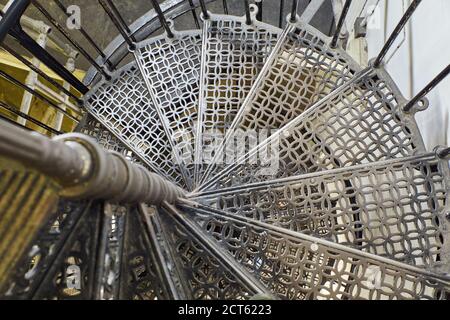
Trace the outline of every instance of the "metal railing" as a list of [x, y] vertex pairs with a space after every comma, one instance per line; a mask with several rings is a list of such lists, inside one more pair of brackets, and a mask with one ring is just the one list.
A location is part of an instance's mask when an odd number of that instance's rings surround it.
[[[162, 28], [170, 36], [172, 32], [167, 22], [168, 19], [175, 19], [186, 14], [191, 14], [192, 23], [197, 27], [201, 27], [198, 10], [204, 19], [208, 17], [208, 8], [214, 2], [214, 10], [219, 6], [224, 13], [228, 13], [230, 5], [227, 0], [222, 0], [220, 5], [217, 0], [175, 0], [167, 1], [161, 4], [154, 0], [150, 1], [155, 8], [128, 26], [112, 0], [98, 0], [101, 6], [121, 34], [106, 48], [101, 48], [88, 31], [81, 27], [77, 30], [98, 56], [91, 55], [88, 49], [75, 40], [67, 29], [53, 17], [39, 0], [12, 0], [5, 8], [0, 21], [0, 42], [3, 48], [31, 70], [46, 80], [60, 92], [54, 92], [50, 89], [42, 91], [29, 86], [3, 71], [0, 71], [0, 76], [46, 104], [58, 114], [68, 118], [76, 123], [80, 121], [84, 113], [81, 97], [89, 91], [89, 87], [97, 82], [102, 78], [109, 79], [111, 72], [115, 71], [126, 58], [132, 53], [134, 46]], [[79, 80], [46, 49], [41, 47], [21, 26], [20, 20], [30, 6], [35, 7], [47, 20], [80, 54], [88, 63], [90, 67], [84, 81]], [[397, 37], [422, 0], [414, 0], [400, 21], [373, 64], [373, 68], [378, 68]], [[61, 85], [58, 81], [51, 78], [15, 51], [5, 41], [11, 37], [70, 86]], [[450, 67], [446, 67], [438, 76], [404, 107], [404, 112], [408, 112], [416, 105], [441, 81], [450, 73]], [[8, 105], [8, 111], [15, 116], [7, 118], [12, 122], [14, 117], [25, 119], [53, 134], [60, 132], [62, 128], [52, 128], [52, 126], [37, 119], [31, 119], [29, 114], [17, 110], [14, 106]], [[291, 8], [285, 0], [279, 2], [279, 26], [283, 25], [285, 11], [289, 11], [291, 23], [296, 21], [299, 4], [298, 0], [291, 0]], [[342, 13], [332, 36], [331, 47], [337, 47], [340, 33], [346, 19], [352, 1], [347, 0], [343, 7]], [[244, 13], [247, 23], [250, 23], [250, 1], [244, 0]], [[67, 8], [60, 0], [52, 0], [64, 15], [68, 16]], [[262, 13], [264, 9], [264, 1], [257, 0], [256, 4], [259, 9], [258, 19], [262, 19]], [[317, 11], [324, 1], [316, 1], [317, 8], [309, 7]], [[68, 97], [63, 101], [58, 100], [60, 93]]]

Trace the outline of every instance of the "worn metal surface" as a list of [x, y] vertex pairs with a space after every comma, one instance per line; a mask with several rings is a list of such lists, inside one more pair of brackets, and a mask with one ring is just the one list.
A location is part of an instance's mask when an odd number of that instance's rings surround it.
[[[195, 177], [198, 182], [207, 166], [203, 159], [212, 159], [216, 151], [217, 146], [208, 142], [215, 133], [224, 134], [234, 120], [241, 104], [251, 89], [266, 60], [278, 38], [280, 30], [272, 26], [257, 21], [253, 10], [251, 26], [246, 24], [246, 18], [211, 14], [209, 18], [204, 21], [203, 32], [203, 43], [198, 121], [197, 128], [195, 155], [196, 170]], [[210, 139], [205, 139], [208, 135]]]
[[225, 249], [232, 254], [244, 268], [254, 274], [264, 285], [281, 298], [303, 300], [316, 299], [320, 300], [375, 299], [445, 299], [447, 293], [450, 289], [450, 276], [446, 274], [438, 274], [371, 254], [300, 233], [290, 231], [250, 219], [232, 215], [219, 211], [185, 208], [186, 219], [195, 219], [199, 225]]
[[218, 190], [197, 197], [198, 201], [212, 207], [294, 231], [309, 234], [410, 264], [443, 271], [450, 272], [450, 232], [450, 222], [446, 216], [448, 208], [450, 186], [448, 161], [437, 158], [435, 153], [423, 156], [380, 162], [373, 162], [368, 168], [366, 165], [315, 173]]
[[[388, 159], [405, 157], [425, 151], [424, 145], [413, 114], [402, 113], [401, 108], [406, 102], [386, 73], [380, 70], [373, 71], [369, 68], [316, 103], [303, 113], [292, 120], [270, 137], [221, 172], [204, 184], [203, 189], [214, 188], [251, 182], [269, 177], [275, 178], [366, 163]], [[263, 165], [246, 161], [269, 145], [277, 142], [276, 152], [271, 155], [277, 164], [269, 174], [257, 174]]]
[[89, 94], [85, 96], [85, 104], [90, 114], [113, 134], [119, 140], [153, 171], [180, 185], [185, 186], [178, 166], [174, 163], [169, 141], [152, 102], [143, 79], [135, 63], [131, 63], [125, 67], [114, 73], [111, 81], [103, 81], [93, 88]]
[[194, 152], [194, 131], [198, 109], [198, 89], [200, 68], [201, 46], [201, 31], [179, 32], [172, 29], [173, 39], [166, 36], [156, 37], [138, 44], [136, 54], [138, 65], [145, 80], [150, 96], [174, 154], [174, 162], [178, 164], [186, 186], [192, 188], [192, 179], [193, 173], [192, 156]]

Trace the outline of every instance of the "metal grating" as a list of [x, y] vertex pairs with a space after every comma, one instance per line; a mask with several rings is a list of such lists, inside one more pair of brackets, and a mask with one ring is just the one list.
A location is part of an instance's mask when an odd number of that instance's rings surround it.
[[225, 189], [199, 196], [197, 200], [212, 207], [294, 231], [313, 235], [375, 254], [387, 257], [410, 264], [443, 270], [449, 272], [450, 224], [445, 214], [450, 188], [448, 161], [437, 159], [434, 154], [415, 158], [372, 163], [370, 167], [360, 166], [317, 173]]
[[[230, 135], [240, 129], [245, 131], [266, 129], [279, 129], [319, 100], [350, 79], [359, 68], [347, 54], [341, 50], [333, 50], [328, 47], [329, 38], [302, 22], [294, 24], [288, 24], [279, 39], [275, 48], [272, 52], [254, 85], [248, 93], [230, 127], [229, 138], [234, 138]], [[213, 171], [217, 171], [221, 167], [213, 164]]]
[[151, 39], [138, 44], [137, 55], [139, 66], [142, 71], [154, 105], [169, 138], [171, 145], [177, 153], [179, 163], [187, 186], [192, 186], [193, 169], [194, 139], [194, 129], [197, 121], [200, 63], [202, 39], [200, 31], [177, 32], [173, 30], [174, 38], [163, 36]]
[[[221, 188], [274, 178], [278, 178], [348, 166], [410, 156], [416, 153], [425, 151], [422, 139], [412, 114], [405, 114], [400, 111], [405, 101], [394, 85], [386, 74], [380, 71], [373, 75], [362, 74], [319, 102], [289, 123], [238, 161], [239, 163], [228, 167], [209, 181], [203, 188]], [[272, 161], [261, 162], [260, 156], [254, 163], [247, 161], [267, 147]], [[270, 169], [268, 173], [260, 174], [264, 168]]]
[[281, 30], [269, 25], [255, 21], [250, 25], [246, 25], [244, 17], [237, 17], [211, 14], [209, 19], [204, 22], [203, 47], [200, 88], [198, 132], [196, 139], [196, 150], [195, 161], [198, 166], [197, 179], [206, 167], [202, 162], [202, 156], [211, 159], [214, 153], [215, 145], [210, 143], [216, 133], [223, 134], [224, 130], [228, 129], [235, 117], [241, 104], [250, 90], [276, 42]]
[[131, 63], [113, 74], [113, 80], [100, 83], [85, 97], [85, 104], [90, 114], [115, 135], [118, 139], [153, 171], [184, 187], [185, 185], [179, 168], [173, 160], [173, 154], [167, 136], [156, 112], [155, 107], [151, 102], [147, 89], [140, 73], [135, 64]]
[[199, 300], [231, 300], [246, 300], [252, 297], [256, 293], [240, 282], [232, 271], [213, 255], [210, 248], [208, 248], [197, 239], [195, 234], [186, 229], [186, 227], [176, 220], [168, 212], [163, 212], [161, 218], [163, 222], [163, 226], [172, 250], [175, 257], [178, 268], [183, 275], [185, 288], [186, 287], [191, 295], [190, 299]]
[[308, 300], [313, 299], [323, 300], [372, 299], [380, 300], [405, 299], [443, 299], [450, 288], [450, 277], [431, 273], [424, 270], [356, 250], [347, 247], [299, 233], [292, 232], [252, 220], [229, 215], [223, 212], [213, 212], [200, 209], [185, 209], [201, 226], [208, 233], [240, 262], [244, 267], [255, 275], [264, 285], [281, 298], [286, 299]]

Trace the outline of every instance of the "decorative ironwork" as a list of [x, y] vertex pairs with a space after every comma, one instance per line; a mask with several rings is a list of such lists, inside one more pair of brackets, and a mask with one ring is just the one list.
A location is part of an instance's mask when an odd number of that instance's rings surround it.
[[[400, 112], [402, 105], [406, 102], [387, 74], [378, 70], [374, 75], [357, 78], [317, 103], [308, 110], [290, 122], [261, 144], [239, 159], [237, 164], [231, 165], [209, 181], [203, 188], [211, 187], [218, 188], [253, 182], [264, 179], [269, 175], [273, 178], [278, 178], [348, 166], [410, 156], [418, 152], [426, 152], [413, 115]], [[273, 163], [250, 163], [245, 161], [270, 144], [276, 142], [278, 149], [273, 156], [278, 165], [268, 174], [257, 174], [261, 169]]]
[[199, 73], [202, 41], [200, 31], [179, 32], [173, 31], [174, 38], [168, 38], [164, 36], [153, 38], [138, 44], [137, 55], [151, 97], [162, 123], [165, 128], [171, 144], [175, 148], [174, 152], [179, 156], [178, 160], [184, 175], [187, 186], [192, 187], [191, 179], [193, 175], [194, 133], [197, 116]]
[[95, 295], [95, 272], [97, 264], [97, 256], [98, 242], [103, 212], [100, 203], [96, 203], [85, 210], [75, 224], [71, 225], [67, 235], [54, 257], [52, 264], [48, 266], [45, 275], [42, 279], [41, 283], [34, 294], [33, 299], [46, 300], [68, 300], [93, 299]]
[[155, 172], [180, 185], [185, 186], [179, 169], [173, 160], [173, 154], [163, 127], [156, 112], [155, 107], [151, 102], [143, 79], [134, 62], [113, 73], [112, 80], [99, 83], [89, 94], [85, 96], [86, 107], [92, 115], [106, 127], [143, 162]]
[[450, 288], [450, 280], [448, 276], [430, 273], [424, 270], [367, 253], [313, 237], [279, 228], [249, 219], [232, 216], [223, 212], [216, 212], [200, 209], [192, 209], [189, 214], [194, 217], [199, 225], [214, 238], [248, 270], [254, 274], [269, 289], [283, 299], [311, 300], [338, 299], [444, 299]]
[[103, 125], [90, 115], [87, 115], [87, 119], [79, 131], [84, 134], [88, 135], [95, 139], [105, 149], [118, 152], [124, 155], [128, 159], [141, 165], [145, 166], [145, 164], [141, 163], [127, 147], [107, 129]]
[[44, 285], [42, 282], [66, 241], [74, 226], [83, 214], [90, 206], [90, 202], [72, 202], [61, 200], [56, 211], [38, 234], [29, 251], [21, 258], [14, 273], [10, 278], [9, 282], [1, 296], [5, 299], [32, 299], [40, 286]]
[[[147, 300], [176, 299], [249, 299], [263, 293], [267, 298], [296, 299], [446, 299], [450, 298], [450, 220], [448, 196], [450, 189], [449, 148], [427, 153], [413, 115], [429, 106], [424, 96], [450, 73], [448, 66], [409, 103], [380, 65], [385, 55], [421, 0], [414, 0], [379, 55], [364, 71], [342, 50], [335, 47], [351, 1], [347, 0], [333, 39], [308, 25], [325, 0], [310, 1], [300, 18], [296, 14], [299, 1], [294, 0], [285, 30], [262, 23], [262, 0], [255, 6], [244, 0], [245, 16], [238, 17], [208, 13], [206, 4], [215, 0], [169, 0], [160, 5], [152, 0], [154, 10], [129, 27], [112, 0], [98, 0], [121, 35], [103, 51], [84, 30], [80, 30], [101, 57], [95, 61], [38, 2], [37, 8], [88, 60], [92, 67], [83, 84], [21, 30], [20, 17], [30, 0], [17, 0], [0, 16], [0, 43], [8, 33], [81, 93], [87, 92], [86, 84], [96, 84], [82, 100], [89, 115], [82, 131], [96, 138], [104, 148], [115, 152], [105, 152], [89, 139], [75, 133], [50, 140], [1, 124], [0, 148], [4, 155], [34, 166], [50, 177], [25, 170], [0, 170], [0, 272], [0, 295], [6, 299], [124, 299]], [[190, 11], [198, 25], [195, 8], [201, 6], [203, 30], [177, 32], [169, 18]], [[276, 131], [247, 150], [251, 137], [232, 151], [227, 148], [238, 132]], [[76, 116], [2, 71], [0, 75], [75, 120], [81, 110], [73, 106]], [[57, 192], [62, 196], [109, 198], [113, 203], [61, 201], [57, 210], [49, 217], [50, 208], [56, 204]], [[136, 59], [110, 75], [109, 71], [130, 55]], [[235, 160], [231, 165], [217, 162], [222, 154]], [[188, 200], [184, 191], [162, 177], [192, 191]], [[160, 26], [166, 34], [147, 39]], [[77, 100], [68, 87], [61, 90]], [[150, 208], [139, 201], [158, 205]], [[281, 16], [285, 1], [280, 1]]]
[[199, 179], [206, 167], [201, 164], [202, 156], [210, 160], [215, 151], [215, 145], [209, 146], [204, 136], [213, 135], [216, 130], [223, 132], [229, 128], [235, 117], [241, 104], [252, 87], [270, 52], [275, 45], [281, 30], [269, 25], [253, 20], [252, 25], [247, 25], [244, 17], [236, 17], [210, 14], [209, 18], [204, 23], [203, 30], [203, 49], [200, 86], [198, 129], [196, 139], [196, 150], [195, 161], [199, 171], [195, 176]]
[[122, 263], [122, 255], [124, 244], [124, 234], [125, 216], [128, 211], [126, 207], [105, 203], [104, 210], [101, 233], [99, 242], [98, 259], [96, 270], [96, 278], [95, 299], [102, 300], [115, 300], [119, 298], [119, 289], [120, 271]]
[[148, 232], [144, 226], [145, 222], [140, 217], [139, 211], [136, 207], [128, 212], [126, 220], [125, 243], [123, 256], [121, 281], [120, 288], [120, 298], [130, 300], [166, 300], [173, 297], [164, 284], [159, 263], [165, 263], [162, 261], [158, 261], [158, 255], [155, 251], [158, 244], [151, 241]]
[[[295, 24], [288, 24], [282, 34], [257, 80], [246, 96], [237, 114], [232, 120], [226, 140], [238, 129], [245, 130], [278, 129], [289, 123], [292, 119], [298, 116], [315, 103], [326, 96], [335, 89], [346, 82], [355, 74], [355, 70], [359, 70], [350, 57], [342, 50], [333, 50], [329, 48], [329, 39], [316, 30], [300, 21]], [[214, 171], [211, 167], [207, 173], [219, 170], [213, 163]]]
[[450, 188], [448, 161], [439, 159], [433, 154], [414, 158], [371, 163], [370, 167], [365, 166], [353, 167], [322, 172], [253, 184], [244, 185], [228, 189], [223, 189], [200, 196], [198, 200], [213, 207], [294, 231], [309, 234], [360, 249], [380, 256], [384, 256], [410, 264], [449, 271], [450, 224], [445, 215]]
[[201, 300], [222, 299], [247, 300], [257, 293], [253, 291], [244, 285], [237, 279], [233, 272], [214, 256], [213, 252], [198, 240], [196, 234], [193, 234], [170, 214], [163, 212], [161, 218], [165, 232], [176, 260], [177, 268], [183, 276], [184, 284], [190, 294], [190, 299]]

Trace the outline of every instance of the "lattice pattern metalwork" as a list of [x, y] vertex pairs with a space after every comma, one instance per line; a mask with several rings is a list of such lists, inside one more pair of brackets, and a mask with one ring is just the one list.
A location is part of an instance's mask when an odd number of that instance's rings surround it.
[[277, 48], [272, 54], [270, 60], [263, 69], [260, 80], [249, 93], [245, 104], [241, 107], [245, 111], [237, 123], [238, 127], [250, 129], [280, 128], [320, 99], [324, 97], [336, 88], [349, 80], [354, 74], [356, 67], [352, 61], [342, 50], [330, 50], [323, 36], [311, 27], [302, 25], [300, 21], [297, 25], [288, 25], [279, 41]]
[[149, 96], [147, 89], [140, 73], [135, 64], [131, 63], [115, 73], [112, 80], [100, 83], [85, 97], [86, 107], [90, 113], [106, 127], [125, 145], [150, 168], [168, 179], [177, 183], [181, 186], [185, 186], [178, 166], [174, 161], [170, 143]]
[[[350, 79], [358, 68], [343, 50], [331, 50], [327, 44], [328, 40], [316, 30], [298, 21], [297, 25], [288, 24], [279, 39], [276, 48], [271, 54], [258, 79], [248, 94], [237, 116], [230, 127], [230, 131], [235, 132], [238, 128], [245, 131], [252, 130], [258, 130], [277, 129], [281, 128], [316, 102]], [[215, 171], [221, 166], [214, 165]]]
[[[154, 103], [173, 145], [180, 156], [182, 170], [186, 170], [186, 166], [190, 168], [186, 174], [186, 179], [193, 178], [194, 130], [197, 120], [200, 64], [202, 40], [200, 31], [178, 32], [174, 31], [174, 38], [168, 38], [164, 36], [145, 41], [139, 44], [137, 54], [151, 96]], [[187, 180], [186, 184], [191, 185], [191, 181]]]
[[272, 291], [282, 298], [303, 300], [316, 299], [379, 299], [443, 299], [450, 288], [449, 277], [435, 276], [423, 270], [365, 253], [299, 233], [286, 232], [282, 229], [261, 223], [257, 224], [252, 220], [230, 218], [226, 213], [209, 214], [209, 212], [197, 210], [194, 214], [197, 222], [245, 267], [250, 271]]
[[101, 203], [95, 203], [87, 210], [86, 210], [70, 231], [70, 233], [47, 272], [42, 282], [35, 294], [34, 298], [40, 300], [85, 300], [94, 299], [96, 293], [97, 283], [95, 276], [95, 272], [97, 264], [97, 251], [99, 247], [98, 238], [99, 240], [101, 222], [103, 213]]
[[[236, 115], [241, 104], [250, 90], [276, 42], [281, 30], [269, 25], [255, 21], [250, 26], [246, 25], [244, 17], [239, 17], [216, 15], [212, 15], [204, 22], [203, 49], [200, 91], [200, 104], [197, 141], [196, 142], [196, 163], [201, 164], [201, 156], [211, 159], [216, 145], [209, 145], [207, 140], [213, 140], [214, 132], [222, 133], [230, 126]], [[199, 165], [199, 171], [203, 171], [207, 166]]]
[[445, 215], [444, 210], [448, 202], [449, 178], [448, 163], [431, 155], [405, 160], [396, 160], [370, 164], [369, 168], [362, 166], [294, 177], [222, 190], [205, 195], [198, 201], [216, 208], [291, 230], [324, 238], [382, 256], [386, 256], [409, 264], [423, 266], [430, 268], [446, 268], [448, 273], [449, 263], [447, 253], [450, 249], [450, 224]]
[[88, 117], [85, 124], [80, 130], [81, 133], [86, 134], [90, 136], [96, 140], [103, 148], [121, 153], [128, 159], [134, 161], [138, 161], [134, 156], [132, 151], [128, 150], [126, 146], [107, 129], [99, 122], [90, 116]]
[[231, 271], [227, 268], [210, 253], [209, 250], [178, 222], [165, 212], [161, 216], [167, 236], [175, 257], [179, 269], [182, 274], [185, 281], [185, 285], [191, 293], [191, 299], [200, 300], [212, 300], [222, 299], [245, 300], [251, 298], [255, 293], [244, 287], [236, 278]]
[[[372, 76], [364, 76], [361, 80], [350, 84], [330, 98], [317, 104], [281, 129], [268, 140], [277, 147], [273, 150], [269, 144], [265, 144], [272, 154], [268, 157], [277, 162], [277, 166], [273, 166], [273, 161], [252, 163], [243, 161], [239, 164], [230, 166], [211, 180], [208, 186], [219, 188], [265, 180], [269, 177], [278, 178], [348, 166], [410, 156], [417, 152], [425, 151], [413, 114], [405, 114], [400, 111], [401, 106], [405, 101], [392, 83], [386, 79], [387, 75], [381, 77], [378, 73]], [[271, 165], [269, 173], [259, 174], [260, 170]], [[245, 159], [247, 161], [254, 152], [250, 152]], [[219, 183], [215, 187], [213, 183], [219, 179]]]
[[19, 262], [15, 271], [6, 287], [4, 295], [7, 299], [32, 299], [39, 288], [42, 284], [42, 280], [46, 277], [47, 272], [54, 262], [60, 251], [66, 242], [69, 235], [72, 229], [80, 217], [90, 206], [90, 202], [78, 202], [60, 201], [56, 211], [39, 233], [30, 250]]

